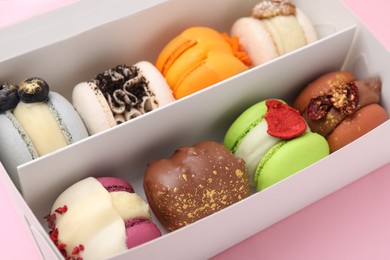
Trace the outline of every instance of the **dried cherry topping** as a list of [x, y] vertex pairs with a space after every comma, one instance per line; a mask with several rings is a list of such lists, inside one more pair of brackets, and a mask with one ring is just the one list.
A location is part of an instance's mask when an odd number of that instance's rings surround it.
[[266, 103], [268, 110], [264, 117], [267, 122], [268, 126], [267, 133], [275, 137], [283, 139], [291, 139], [299, 136], [303, 134], [306, 130], [307, 126], [305, 121], [298, 111], [294, 109], [288, 105], [280, 101], [276, 100], [267, 100]]
[[325, 117], [329, 110], [333, 107], [337, 109], [342, 113], [346, 115], [350, 115], [356, 111], [359, 101], [359, 92], [357, 87], [354, 81], [333, 87], [329, 92], [331, 93], [320, 96], [311, 99], [308, 106], [307, 111], [308, 118], [311, 120], [318, 120]]
[[331, 100], [333, 96], [328, 95], [325, 95], [314, 98], [312, 98], [309, 103], [307, 115], [310, 120], [318, 120], [326, 116], [326, 115], [331, 108], [332, 108], [333, 104]]

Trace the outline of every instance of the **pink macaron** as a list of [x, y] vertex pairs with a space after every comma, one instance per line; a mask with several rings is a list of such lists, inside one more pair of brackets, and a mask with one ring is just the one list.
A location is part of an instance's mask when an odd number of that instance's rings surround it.
[[160, 237], [161, 233], [158, 227], [153, 223], [149, 206], [139, 195], [135, 193], [131, 184], [120, 178], [108, 177], [97, 178], [89, 177], [74, 184], [67, 189], [57, 198], [52, 207], [51, 213], [46, 217], [49, 225], [51, 239], [65, 258], [84, 259], [95, 259], [107, 258], [124, 252], [129, 249], [154, 239]]

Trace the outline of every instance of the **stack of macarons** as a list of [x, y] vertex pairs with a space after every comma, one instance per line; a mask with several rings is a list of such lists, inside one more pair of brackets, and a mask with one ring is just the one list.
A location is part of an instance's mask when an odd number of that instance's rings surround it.
[[72, 103], [80, 115], [91, 135], [98, 133], [145, 113], [192, 94], [247, 70], [314, 41], [318, 38], [310, 21], [301, 10], [297, 8], [288, 0], [263, 0], [253, 8], [253, 16], [240, 18], [233, 24], [230, 34], [220, 32], [210, 27], [198, 26], [189, 27], [171, 40], [162, 48], [155, 62], [155, 66], [144, 60], [131, 66], [121, 65], [96, 75], [93, 79], [77, 84], [73, 90]]
[[262, 0], [253, 9], [251, 17], [243, 17], [236, 20], [231, 28], [230, 37], [211, 28], [205, 27], [191, 27], [185, 30], [168, 42], [161, 51], [156, 62], [156, 66], [167, 80], [177, 100], [203, 89], [255, 66], [262, 64], [317, 40], [316, 32], [313, 25], [303, 11], [296, 7], [288, 0]]
[[194, 26], [186, 29], [167, 43], [160, 52], [154, 65], [146, 61], [139, 62], [131, 66], [121, 65], [96, 75], [93, 79], [76, 85], [73, 91], [72, 102], [85, 124], [90, 135], [98, 133], [145, 113], [192, 94], [249, 69], [254, 65], [258, 65], [312, 42], [318, 38], [310, 21], [301, 10], [297, 8], [288, 0], [264, 0], [254, 7], [252, 17], [239, 18], [233, 25], [230, 36], [226, 33], [221, 33], [214, 29], [209, 27]]

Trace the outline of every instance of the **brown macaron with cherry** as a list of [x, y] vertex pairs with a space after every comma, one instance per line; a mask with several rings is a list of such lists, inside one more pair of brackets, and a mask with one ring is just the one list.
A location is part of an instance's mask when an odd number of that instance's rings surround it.
[[320, 134], [326, 138], [329, 144], [331, 153], [343, 147], [362, 136], [386, 121], [389, 117], [387, 112], [381, 105], [381, 92], [382, 84], [379, 77], [373, 77], [362, 80], [357, 80], [351, 72], [343, 71], [335, 71], [323, 75], [313, 81], [303, 89], [296, 99], [293, 106], [303, 115], [311, 130]]

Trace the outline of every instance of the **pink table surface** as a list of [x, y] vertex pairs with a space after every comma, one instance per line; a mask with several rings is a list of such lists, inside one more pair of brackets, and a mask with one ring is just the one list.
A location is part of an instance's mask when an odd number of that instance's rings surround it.
[[[390, 259], [390, 187], [390, 163], [338, 191], [313, 204], [214, 257], [213, 260], [228, 259], [331, 259]], [[27, 232], [3, 187], [0, 185], [0, 210], [1, 214], [0, 229], [0, 237], [1, 259], [40, 259], [41, 257], [31, 237]], [[388, 0], [359, 1], [353, 0], [343, 0], [352, 10], [374, 33], [383, 44], [390, 50], [390, 36], [386, 30], [390, 22], [388, 11], [390, 7]], [[71, 3], [78, 0], [42, 0], [36, 1], [20, 0], [0, 0], [0, 28], [25, 20], [31, 17]]]

